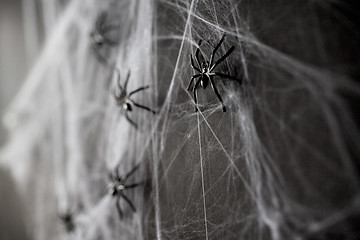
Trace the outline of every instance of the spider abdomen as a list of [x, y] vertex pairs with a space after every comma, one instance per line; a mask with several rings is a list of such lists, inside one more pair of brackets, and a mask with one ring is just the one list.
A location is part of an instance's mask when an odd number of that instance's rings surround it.
[[206, 89], [210, 80], [208, 75], [204, 74], [201, 79], [200, 82], [201, 85], [203, 89]]
[[116, 187], [113, 187], [111, 194], [112, 196], [116, 196], [117, 195], [117, 191]]
[[126, 102], [125, 103], [124, 102], [122, 106], [124, 110], [131, 112], [132, 111], [132, 107], [130, 103]]

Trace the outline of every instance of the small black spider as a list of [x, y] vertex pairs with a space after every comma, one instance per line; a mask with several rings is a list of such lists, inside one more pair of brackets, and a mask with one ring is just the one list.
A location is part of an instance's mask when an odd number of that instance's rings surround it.
[[149, 86], [144, 86], [137, 89], [129, 93], [127, 93], [127, 86], [130, 76], [130, 70], [127, 76], [126, 80], [124, 84], [124, 87], [121, 86], [120, 81], [120, 73], [116, 70], [118, 74], [117, 82], [120, 92], [118, 95], [114, 89], [113, 91], [113, 95], [118, 106], [125, 110], [125, 116], [126, 118], [129, 122], [131, 124], [137, 129], [137, 124], [133, 121], [132, 121], [127, 113], [132, 112], [134, 106], [138, 107], [153, 113], [153, 115], [157, 113], [153, 110], [145, 106], [141, 105], [137, 103], [133, 100], [131, 98], [132, 95], [138, 92], [145, 90], [149, 88]]
[[70, 233], [74, 231], [76, 226], [74, 220], [73, 215], [74, 214], [69, 211], [71, 210], [68, 210], [68, 211], [59, 215], [59, 217], [67, 232]]
[[122, 197], [129, 205], [134, 212], [136, 212], [136, 208], [130, 200], [124, 193], [125, 190], [128, 189], [134, 188], [138, 186], [143, 184], [143, 182], [126, 185], [126, 183], [129, 177], [139, 168], [139, 164], [137, 164], [129, 173], [128, 172], [124, 178], [120, 177], [118, 172], [116, 169], [115, 173], [115, 177], [112, 173], [109, 173], [109, 177], [111, 181], [111, 185], [110, 187], [111, 191], [111, 195], [116, 198], [116, 206], [119, 216], [119, 217], [121, 221], [123, 217], [123, 213], [120, 206], [120, 198]]
[[95, 23], [95, 27], [94, 29], [90, 34], [91, 39], [92, 43], [92, 47], [96, 56], [101, 63], [106, 64], [107, 64], [107, 61], [105, 57], [101, 54], [102, 50], [105, 46], [109, 46], [110, 47], [115, 46], [119, 43], [118, 42], [110, 38], [109, 35], [112, 31], [117, 30], [120, 26], [110, 25], [107, 24], [108, 20], [108, 16], [106, 12], [102, 12], [97, 19]]
[[[200, 83], [204, 90], [208, 86], [209, 82], [213, 90], [217, 96], [221, 103], [223, 107], [223, 112], [226, 112], [226, 108], [220, 95], [214, 83], [213, 78], [214, 76], [218, 76], [238, 81], [241, 84], [242, 81], [232, 76], [223, 73], [217, 72], [213, 72], [213, 70], [231, 54], [235, 48], [234, 45], [219, 59], [214, 63], [214, 57], [218, 49], [221, 45], [225, 38], [224, 34], [219, 43], [215, 47], [210, 57], [210, 61], [207, 61], [203, 56], [204, 60], [201, 64], [199, 57], [200, 50], [199, 48], [202, 42], [200, 39], [195, 55], [198, 66], [195, 65], [193, 59], [192, 54], [190, 55], [191, 65], [193, 69], [199, 73], [192, 76], [189, 84], [187, 89], [189, 92], [195, 78], [199, 78], [194, 85], [192, 90], [194, 95], [194, 101], [197, 106], [197, 89]], [[195, 111], [199, 111], [196, 105], [195, 107]]]

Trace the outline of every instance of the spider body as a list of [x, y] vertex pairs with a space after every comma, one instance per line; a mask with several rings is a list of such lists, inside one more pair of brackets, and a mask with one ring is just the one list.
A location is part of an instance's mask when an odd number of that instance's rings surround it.
[[132, 112], [132, 108], [131, 103], [127, 98], [125, 102], [125, 104], [124, 102], [122, 106], [125, 111], [127, 111]]
[[60, 220], [61, 220], [63, 225], [64, 225], [65, 230], [69, 233], [74, 231], [76, 226], [73, 218], [73, 214], [69, 211], [66, 212], [66, 213], [59, 215]]
[[104, 47], [109, 46], [111, 47], [117, 45], [117, 41], [113, 40], [109, 35], [113, 31], [118, 29], [118, 26], [108, 25], [107, 22], [108, 16], [106, 12], [102, 12], [97, 19], [95, 23], [95, 27], [91, 33], [90, 34], [91, 41], [92, 43], [92, 47], [97, 58], [101, 63], [107, 63], [106, 59], [102, 54]]
[[139, 167], [139, 165], [136, 165], [130, 172], [125, 175], [127, 176], [123, 177], [123, 178], [119, 176], [118, 171], [115, 172], [115, 176], [111, 173], [109, 173], [109, 177], [111, 181], [110, 187], [111, 193], [112, 196], [116, 198], [116, 206], [120, 220], [122, 220], [123, 216], [123, 214], [122, 210], [120, 206], [120, 198], [123, 198], [128, 204], [133, 211], [134, 212], [136, 212], [136, 209], [134, 205], [129, 198], [125, 195], [125, 191], [128, 189], [134, 188], [138, 186], [142, 185], [142, 183], [126, 184], [126, 183], [128, 179]]
[[209, 63], [210, 62], [206, 61], [202, 63], [201, 74], [202, 74], [199, 79], [201, 87], [204, 89], [206, 89], [209, 83], [211, 76], [211, 74], [209, 70]]
[[127, 119], [130, 124], [137, 128], [137, 124], [132, 120], [130, 118], [128, 114], [128, 113], [133, 111], [134, 107], [140, 108], [153, 113], [154, 114], [156, 114], [156, 112], [148, 107], [142, 105], [138, 103], [131, 99], [131, 96], [136, 93], [145, 90], [149, 88], [149, 86], [144, 86], [137, 89], [128, 93], [127, 90], [127, 86], [130, 76], [130, 70], [127, 76], [126, 80], [124, 84], [124, 87], [121, 86], [120, 81], [120, 75], [118, 71], [116, 70], [118, 74], [117, 85], [118, 83], [118, 89], [121, 91], [117, 94], [113, 89], [113, 95], [117, 105], [124, 110], [126, 119]]
[[91, 35], [92, 40], [94, 45], [100, 48], [105, 44], [103, 43], [107, 40], [100, 34], [102, 33], [96, 32], [92, 32]]
[[[233, 46], [220, 58], [214, 63], [214, 57], [218, 49], [221, 45], [225, 38], [225, 34], [218, 43], [215, 47], [210, 57], [210, 60], [204, 60], [201, 64], [199, 57], [200, 52], [200, 48], [202, 41], [200, 40], [198, 44], [198, 47], [195, 54], [195, 58], [197, 62], [196, 66], [192, 55], [190, 55], [191, 65], [194, 70], [199, 73], [193, 75], [190, 80], [187, 90], [193, 92], [194, 96], [194, 101], [197, 106], [197, 90], [200, 85], [205, 90], [210, 83], [213, 90], [221, 103], [223, 108], [223, 112], [226, 112], [226, 108], [220, 95], [214, 83], [214, 77], [217, 76], [226, 78], [237, 81], [241, 84], [241, 80], [227, 74], [222, 73], [218, 72], [214, 72], [214, 69], [230, 55], [234, 51], [235, 47]], [[195, 79], [197, 79], [192, 89], [191, 88]], [[195, 111], [199, 111], [196, 105], [195, 107]]]
[[132, 112], [133, 109], [131, 100], [125, 95], [121, 96], [118, 96], [120, 97], [115, 96], [115, 100], [117, 105], [124, 110], [130, 112]]

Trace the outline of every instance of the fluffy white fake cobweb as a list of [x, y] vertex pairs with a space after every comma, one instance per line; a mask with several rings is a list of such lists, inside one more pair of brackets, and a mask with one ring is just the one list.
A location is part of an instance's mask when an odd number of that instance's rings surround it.
[[[3, 163], [11, 168], [27, 208], [26, 221], [34, 239], [277, 239], [355, 239], [359, 205], [358, 143], [359, 133], [346, 96], [358, 97], [360, 88], [352, 78], [357, 76], [356, 63], [353, 58], [359, 36], [353, 22], [338, 9], [348, 5], [333, 1], [251, 1], [177, 0], [147, 1], [143, 0], [87, 1], [74, 0], [70, 2], [58, 21], [36, 65], [8, 111], [4, 121], [9, 129], [10, 139], [2, 154]], [[207, 58], [224, 33], [226, 37], [215, 58], [222, 56], [233, 45], [236, 50], [217, 67], [218, 71], [244, 79], [242, 84], [217, 77], [215, 81], [227, 109], [226, 113], [222, 112], [222, 106], [210, 86], [205, 90], [198, 88], [198, 112], [194, 112], [193, 94], [186, 89], [193, 72], [191, 68], [189, 55], [195, 53], [199, 39], [204, 40], [200, 51]], [[140, 126], [137, 131], [126, 119], [123, 112], [115, 103], [110, 90], [116, 86], [115, 68], [119, 68], [121, 84], [130, 70], [129, 90], [150, 84], [150, 89], [135, 95], [136, 101], [157, 110], [157, 115], [136, 108], [129, 116]], [[141, 165], [128, 182], [146, 182], [143, 186], [128, 190], [126, 194], [138, 209], [134, 214], [128, 204], [121, 200], [124, 217], [120, 222], [114, 200], [108, 190], [108, 172], [118, 169], [123, 176], [137, 164]], [[117, 26], [116, 38], [119, 45], [95, 49], [90, 37], [98, 17], [105, 11], [109, 24]], [[68, 211], [72, 212], [76, 228], [74, 232], [67, 232], [58, 216]], [[105, 63], [98, 60], [99, 53], [107, 59]]]

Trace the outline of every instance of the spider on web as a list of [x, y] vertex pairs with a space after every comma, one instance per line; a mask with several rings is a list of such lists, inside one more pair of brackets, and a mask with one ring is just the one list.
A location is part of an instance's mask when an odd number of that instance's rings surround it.
[[[206, 89], [209, 83], [209, 81], [213, 90], [221, 103], [223, 108], [223, 112], [226, 112], [226, 108], [220, 95], [215, 85], [213, 80], [214, 76], [226, 78], [237, 81], [241, 84], [243, 81], [227, 74], [219, 72], [214, 72], [215, 68], [229, 56], [234, 50], [236, 46], [233, 46], [221, 57], [214, 63], [214, 57], [217, 51], [223, 42], [226, 35], [224, 34], [220, 41], [215, 47], [210, 57], [209, 61], [203, 56], [200, 50], [200, 47], [202, 43], [202, 40], [199, 41], [195, 56], [198, 65], [196, 66], [194, 62], [192, 54], [190, 54], [191, 65], [194, 70], [199, 73], [193, 75], [190, 80], [187, 90], [193, 92], [194, 96], [195, 108], [195, 112], [199, 111], [198, 110], [197, 105], [197, 91], [200, 84], [203, 89]], [[204, 60], [201, 64], [199, 57], [199, 52], [202, 56]], [[191, 87], [195, 79], [199, 78], [195, 83], [191, 91]]]
[[124, 84], [124, 87], [121, 86], [120, 81], [120, 74], [116, 68], [116, 71], [118, 75], [117, 81], [118, 89], [121, 91], [117, 94], [115, 90], [113, 88], [113, 95], [115, 99], [117, 105], [121, 107], [125, 112], [125, 116], [129, 123], [135, 127], [136, 130], [137, 128], [137, 124], [132, 120], [131, 119], [127, 113], [132, 112], [134, 106], [156, 114], [156, 112], [148, 107], [142, 105], [138, 103], [131, 99], [131, 96], [141, 91], [145, 90], [149, 88], [149, 86], [144, 86], [137, 89], [128, 93], [127, 90], [127, 86], [130, 76], [130, 70], [127, 76], [126, 80]]
[[119, 217], [121, 221], [123, 217], [123, 213], [120, 206], [120, 198], [123, 198], [129, 205], [133, 211], [134, 212], [136, 212], [136, 209], [134, 205], [131, 201], [124, 193], [125, 190], [134, 188], [143, 184], [143, 182], [136, 183], [127, 185], [126, 183], [129, 177], [138, 169], [140, 165], [138, 164], [129, 172], [123, 178], [119, 176], [118, 169], [115, 172], [115, 177], [110, 171], [109, 176], [109, 177], [111, 181], [111, 187], [110, 185], [111, 191], [111, 195], [116, 198], [116, 206], [119, 216]]
[[102, 12], [97, 19], [95, 23], [95, 27], [91, 33], [90, 34], [91, 41], [92, 43], [91, 45], [94, 52], [96, 56], [99, 61], [100, 62], [104, 64], [108, 64], [107, 59], [102, 55], [102, 51], [103, 53], [105, 47], [111, 47], [115, 46], [119, 43], [118, 42], [110, 37], [111, 33], [119, 28], [119, 26], [114, 25], [110, 25], [106, 22], [108, 22], [108, 16], [106, 12]]
[[76, 227], [74, 220], [73, 213], [69, 210], [64, 213], [60, 214], [59, 213], [59, 217], [66, 231], [66, 232], [70, 233], [74, 231]]

